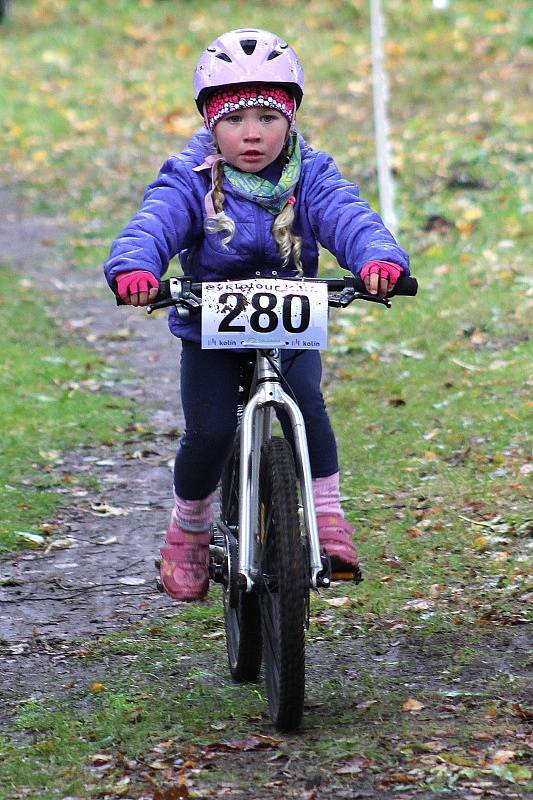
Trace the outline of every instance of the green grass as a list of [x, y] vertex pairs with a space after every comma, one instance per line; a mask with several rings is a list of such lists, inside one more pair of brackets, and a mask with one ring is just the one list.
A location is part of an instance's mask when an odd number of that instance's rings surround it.
[[[265, 700], [258, 688], [229, 685], [223, 671], [224, 642], [210, 636], [221, 624], [219, 603], [213, 603], [184, 609], [173, 618], [123, 634], [109, 636], [83, 650], [80, 657], [87, 668], [86, 684], [72, 691], [68, 706], [61, 700], [28, 700], [22, 703], [14, 724], [14, 744], [0, 739], [0, 786], [30, 788], [32, 799], [46, 800], [67, 795], [100, 796], [103, 787], [97, 786], [94, 754], [108, 754], [114, 768], [110, 778], [106, 773], [106, 784], [110, 786], [119, 779], [115, 776], [127, 760], [139, 759], [138, 770], [142, 770], [148, 744], [154, 746], [164, 731], [166, 740], [173, 738], [173, 747], [183, 751], [199, 743], [208, 744], [226, 737], [247, 737], [247, 718], [261, 714]], [[219, 656], [219, 665], [214, 671], [212, 664], [213, 647]], [[82, 701], [84, 712], [80, 715], [71, 708]], [[226, 719], [227, 732], [222, 732], [216, 723]], [[148, 760], [153, 761], [159, 756], [153, 752]], [[210, 712], [215, 706], [218, 710], [215, 718]]]
[[[334, 378], [326, 393], [340, 448], [345, 509], [356, 526], [366, 579], [358, 589], [342, 584], [313, 601], [309, 651], [320, 650], [328, 667], [314, 667], [304, 732], [274, 749], [305, 772], [342, 764], [358, 753], [367, 758], [363, 780], [376, 781], [390, 770], [414, 771], [417, 784], [427, 791], [460, 792], [469, 775], [524, 787], [523, 744], [513, 733], [519, 725], [523, 678], [514, 666], [487, 675], [481, 690], [470, 671], [481, 670], [484, 655], [525, 617], [529, 566], [526, 547], [530, 502], [531, 351], [528, 324], [530, 314], [527, 144], [531, 134], [526, 114], [528, 4], [455, 0], [444, 13], [433, 11], [428, 0], [387, 2], [388, 57], [391, 80], [391, 133], [402, 243], [409, 251], [421, 288], [417, 299], [397, 299], [392, 311], [360, 305], [336, 316], [325, 361]], [[65, 216], [76, 231], [64, 254], [77, 266], [98, 270], [112, 238], [126, 222], [167, 154], [178, 150], [200, 123], [191, 99], [191, 73], [200, 50], [222, 30], [252, 24], [280, 31], [298, 49], [306, 70], [307, 90], [298, 125], [314, 146], [331, 151], [345, 175], [361, 184], [361, 193], [376, 204], [367, 4], [326, 0], [269, 6], [257, 2], [213, 4], [120, 0], [111, 11], [106, 3], [21, 0], [1, 34], [0, 181], [14, 185], [38, 210]], [[227, 680], [223, 640], [210, 637], [222, 628], [219, 600], [87, 646], [85, 680], [65, 701], [30, 701], [21, 708], [13, 741], [2, 742], [4, 784], [15, 798], [24, 786], [38, 800], [98, 793], [91, 760], [99, 751], [110, 754], [109, 794], [125, 774], [132, 777], [132, 794], [148, 784], [139, 775], [157, 756], [152, 747], [170, 738], [169, 755], [200, 760], [207, 746], [267, 731], [263, 686], [236, 687]], [[68, 346], [15, 282], [11, 297], [2, 292], [2, 332], [8, 348], [7, 401], [1, 409], [12, 444], [0, 481], [9, 486], [2, 511], [7, 530], [35, 530], [60, 496], [50, 491], [50, 466], [66, 447], [111, 436], [124, 419], [111, 398], [68, 389], [68, 382], [99, 377], [99, 359]], [[221, 750], [202, 772], [202, 786], [243, 779], [239, 761]], [[486, 747], [516, 751], [513, 762], [488, 768], [472, 734], [491, 737]], [[328, 659], [347, 652], [352, 646], [355, 675], [331, 675]], [[405, 685], [413, 652], [428, 669], [426, 684]], [[409, 694], [426, 704], [420, 717], [399, 710]], [[372, 662], [372, 656], [396, 645], [402, 642], [396, 663]], [[428, 744], [454, 725], [445, 750], [433, 753]], [[276, 766], [262, 758], [259, 780], [267, 782]], [[441, 720], [441, 706], [456, 703], [458, 712]], [[447, 698], [449, 686], [478, 694]], [[335, 778], [341, 786], [360, 779], [356, 774]], [[348, 598], [339, 608], [325, 602], [335, 596]], [[324, 253], [323, 271], [332, 270], [332, 258]], [[377, 791], [393, 793], [398, 787], [386, 783]], [[127, 768], [123, 754], [142, 765]], [[152, 769], [151, 778], [165, 784], [164, 776]]]
[[46, 297], [38, 302], [13, 273], [4, 268], [0, 270], [0, 335], [2, 342], [2, 364], [0, 370], [0, 416], [2, 420], [2, 446], [0, 452], [0, 552], [28, 544], [22, 533], [39, 534], [39, 524], [51, 515], [64, 498], [62, 488], [81, 486], [82, 476], [66, 474], [60, 478], [54, 472], [54, 466], [61, 462], [62, 452], [83, 444], [117, 440], [132, 414], [127, 403], [102, 390], [89, 391], [105, 380], [105, 365], [99, 356], [78, 346], [70, 344], [66, 335], [59, 332], [52, 319], [43, 313], [43, 304], [49, 303]]

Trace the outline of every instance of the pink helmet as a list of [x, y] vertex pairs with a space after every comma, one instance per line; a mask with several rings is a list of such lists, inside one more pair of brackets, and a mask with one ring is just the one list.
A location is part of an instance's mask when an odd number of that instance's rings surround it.
[[304, 77], [302, 67], [294, 50], [282, 39], [270, 32], [258, 29], [239, 29], [225, 33], [211, 43], [201, 56], [197, 65], [194, 78], [195, 100], [201, 115], [206, 98], [212, 90], [233, 84], [253, 84], [262, 83], [282, 85], [291, 91], [295, 99], [296, 107], [300, 105], [304, 89]]

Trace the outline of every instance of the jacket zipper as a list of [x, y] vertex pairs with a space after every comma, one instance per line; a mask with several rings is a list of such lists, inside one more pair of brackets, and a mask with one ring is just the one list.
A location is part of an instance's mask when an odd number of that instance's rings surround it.
[[254, 210], [256, 234], [256, 238], [258, 259], [262, 267], [265, 260], [265, 241], [262, 215], [260, 206], [254, 203]]

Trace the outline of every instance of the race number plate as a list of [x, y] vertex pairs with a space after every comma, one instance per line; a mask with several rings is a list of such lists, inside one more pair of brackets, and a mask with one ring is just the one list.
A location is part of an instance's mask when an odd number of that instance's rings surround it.
[[202, 349], [244, 348], [265, 348], [323, 349], [327, 347], [327, 322], [328, 308], [327, 285], [316, 282], [305, 282], [258, 278], [249, 280], [204, 283], [202, 293]]

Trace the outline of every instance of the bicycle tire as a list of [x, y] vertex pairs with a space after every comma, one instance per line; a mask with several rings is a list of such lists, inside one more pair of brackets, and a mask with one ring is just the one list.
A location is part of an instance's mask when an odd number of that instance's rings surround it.
[[[262, 644], [259, 603], [256, 591], [248, 592], [236, 588], [238, 557], [238, 537], [228, 536], [227, 548], [228, 560], [228, 585], [224, 587], [223, 596], [224, 618], [228, 661], [231, 677], [237, 682], [253, 682], [258, 679], [262, 660]], [[239, 476], [239, 441], [237, 436], [232, 453], [224, 469], [221, 482], [221, 519], [229, 528], [237, 533], [238, 520]]]
[[309, 585], [305, 543], [301, 533], [298, 509], [297, 479], [290, 444], [284, 438], [273, 438], [264, 444], [261, 453], [260, 482], [260, 536], [262, 544], [261, 559], [261, 587], [260, 600], [263, 640], [263, 657], [268, 700], [271, 717], [277, 729], [286, 732], [296, 729], [302, 720], [305, 689], [305, 629], [309, 596]]

